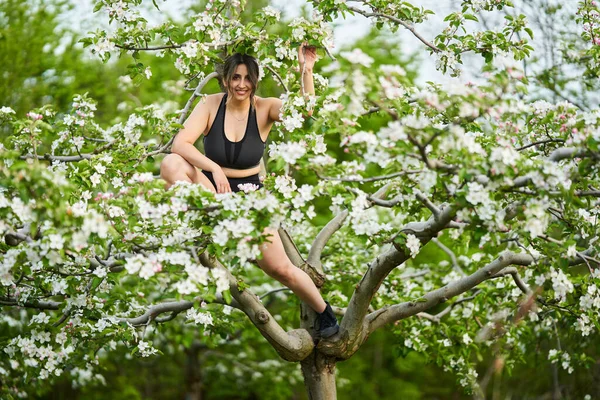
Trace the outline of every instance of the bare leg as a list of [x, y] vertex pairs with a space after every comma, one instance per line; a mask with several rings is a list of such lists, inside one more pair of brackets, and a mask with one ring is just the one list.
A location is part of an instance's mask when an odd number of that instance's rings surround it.
[[261, 268], [270, 276], [292, 290], [299, 298], [310, 306], [314, 310], [319, 313], [323, 312], [326, 308], [326, 304], [317, 288], [311, 278], [303, 271], [295, 266], [289, 259], [285, 251], [279, 235], [277, 231], [268, 227], [264, 232], [266, 235], [273, 235], [268, 237], [269, 242], [265, 243], [260, 247], [263, 257], [258, 263]]
[[[289, 260], [277, 231], [267, 227], [264, 233], [270, 236], [269, 241], [260, 247], [263, 257], [257, 264], [270, 276], [292, 290], [301, 300], [305, 302], [314, 310], [320, 313], [325, 310], [326, 304], [311, 278], [305, 272], [298, 268]], [[160, 168], [161, 178], [166, 181], [167, 189], [177, 181], [183, 181], [201, 184], [210, 190], [216, 192], [214, 186], [210, 181], [200, 170], [189, 163], [182, 157], [172, 152], [164, 158]]]
[[166, 189], [173, 185], [177, 181], [184, 181], [192, 183], [197, 183], [201, 184], [208, 189], [216, 193], [216, 191], [213, 185], [210, 181], [199, 169], [192, 165], [179, 155], [174, 153], [171, 153], [166, 156], [161, 163], [160, 172], [161, 177], [166, 183]]

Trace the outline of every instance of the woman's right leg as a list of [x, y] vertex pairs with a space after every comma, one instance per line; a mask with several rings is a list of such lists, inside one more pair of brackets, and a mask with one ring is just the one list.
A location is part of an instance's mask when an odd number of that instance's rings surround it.
[[161, 163], [160, 170], [160, 175], [163, 180], [165, 180], [167, 189], [177, 181], [183, 181], [193, 183], [201, 184], [205, 187], [213, 192], [216, 192], [214, 185], [210, 181], [198, 168], [192, 165], [179, 155], [174, 153], [171, 153], [166, 156]]

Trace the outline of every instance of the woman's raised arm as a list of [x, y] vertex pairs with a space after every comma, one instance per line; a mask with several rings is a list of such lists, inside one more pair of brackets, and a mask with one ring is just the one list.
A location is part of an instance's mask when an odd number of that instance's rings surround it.
[[305, 42], [298, 48], [298, 57], [301, 74], [303, 92], [301, 93], [305, 97], [312, 96], [315, 94], [313, 76], [313, 71], [314, 65], [317, 59], [316, 48], [312, 46], [308, 46]]
[[[302, 84], [301, 87], [301, 93], [305, 99], [315, 95], [313, 75], [313, 68], [317, 59], [316, 48], [303, 43], [298, 50], [298, 57]], [[282, 104], [282, 100], [275, 98], [271, 98], [269, 108], [269, 116], [272, 121], [280, 121], [280, 115]], [[312, 117], [313, 111], [309, 110], [305, 116]]]

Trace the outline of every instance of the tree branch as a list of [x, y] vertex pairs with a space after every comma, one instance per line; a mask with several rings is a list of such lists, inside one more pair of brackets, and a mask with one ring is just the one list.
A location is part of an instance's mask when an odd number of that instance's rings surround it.
[[157, 51], [167, 49], [175, 49], [180, 48], [184, 46], [183, 44], [178, 44], [166, 45], [151, 47], [142, 47], [124, 46], [119, 44], [115, 44], [115, 47], [119, 48], [123, 50], [136, 51]]
[[[202, 90], [210, 80], [218, 76], [218, 72], [212, 72], [201, 81], [196, 88], [188, 100], [184, 108], [181, 112], [178, 122], [179, 124], [183, 124], [190, 110], [192, 105], [196, 98], [200, 96]], [[166, 152], [170, 152], [170, 148], [176, 136], [176, 134], [163, 146], [147, 154], [146, 157], [155, 155], [161, 153]]]
[[436, 206], [423, 194], [419, 192], [417, 193], [416, 193], [415, 197], [420, 201], [431, 211], [433, 215], [436, 220], [439, 218], [440, 213], [440, 209]]
[[52, 161], [71, 162], [75, 162], [80, 161], [86, 159], [88, 160], [92, 158], [92, 154], [85, 153], [75, 156], [57, 156], [49, 154], [40, 155], [26, 154], [19, 157], [23, 160], [28, 159], [47, 160]]
[[282, 287], [280, 288], [274, 289], [267, 292], [263, 294], [259, 297], [261, 300], [271, 295], [284, 291], [290, 291], [292, 290], [286, 287]]
[[37, 299], [33, 299], [22, 302], [15, 298], [7, 297], [0, 297], [0, 305], [7, 306], [13, 306], [31, 308], [43, 309], [52, 310], [57, 310], [61, 308], [62, 303], [53, 301], [42, 301]]
[[279, 82], [287, 93], [289, 93], [289, 90], [281, 77], [273, 68], [267, 65], [265, 65], [265, 68], [267, 68]]
[[320, 179], [331, 181], [348, 182], [356, 182], [363, 183], [376, 181], [394, 178], [395, 177], [407, 175], [411, 174], [415, 174], [423, 172], [423, 170], [408, 170], [406, 171], [402, 171], [394, 173], [387, 175], [377, 176], [366, 178], [357, 179], [355, 178], [341, 178], [324, 176], [319, 174], [318, 171], [315, 171], [317, 175]]
[[421, 312], [416, 315], [418, 316], [427, 319], [435, 323], [439, 323], [443, 317], [451, 312], [453, 308], [465, 302], [473, 300], [479, 292], [478, 290], [477, 292], [470, 296], [458, 299], [440, 312], [434, 315], [429, 314], [425, 312]]
[[295, 244], [293, 240], [287, 231], [283, 228], [279, 228], [278, 232], [282, 241], [286, 254], [295, 266], [299, 267], [306, 263], [299, 250]]
[[232, 295], [238, 302], [241, 310], [245, 313], [263, 336], [274, 348], [282, 358], [288, 361], [300, 361], [307, 357], [312, 351], [314, 347], [313, 340], [308, 331], [304, 329], [293, 330], [286, 332], [276, 321], [262, 304], [256, 295], [252, 294], [248, 289], [241, 291], [239, 290], [237, 280], [215, 257], [204, 252], [199, 256], [203, 265], [209, 268], [222, 270], [226, 273], [229, 280], [230, 285], [229, 289]]
[[325, 227], [324, 226], [313, 242], [308, 257], [308, 263], [319, 270], [321, 272], [323, 272], [321, 257], [322, 252], [325, 246], [334, 233], [338, 231], [342, 226], [349, 213], [347, 210], [343, 210], [327, 223]]
[[455, 270], [462, 276], [466, 276], [466, 274], [463, 269], [459, 266], [456, 256], [452, 250], [447, 247], [436, 238], [433, 238], [431, 241], [434, 243], [451, 258], [452, 265]]
[[562, 139], [545, 139], [547, 140], [543, 140], [528, 144], [516, 149], [518, 151], [522, 151], [531, 147], [533, 147], [542, 144], [550, 143], [554, 142], [563, 143], [566, 141]]
[[524, 294], [531, 294], [532, 292], [530, 288], [524, 283], [519, 274], [517, 269], [514, 267], [507, 267], [502, 270], [491, 277], [491, 278], [495, 278], [502, 277], [507, 275], [511, 275], [515, 283]]
[[[327, 354], [334, 355], [344, 358], [351, 355], [367, 337], [368, 324], [365, 318], [372, 299], [383, 281], [393, 269], [400, 265], [411, 256], [404, 248], [398, 248], [394, 246], [371, 262], [367, 270], [358, 284], [349, 302], [347, 310], [341, 324], [341, 333], [349, 339], [342, 350], [336, 342], [319, 342], [319, 349]], [[401, 231], [414, 233], [421, 241], [423, 246], [440, 231], [445, 228], [455, 215], [456, 210], [454, 206], [448, 206], [441, 210], [438, 220], [432, 217], [426, 221], [407, 224]]]
[[484, 281], [491, 278], [496, 274], [509, 265], [528, 265], [534, 261], [530, 255], [522, 253], [513, 253], [507, 251], [501, 255], [495, 260], [489, 264], [481, 268], [474, 273], [470, 275], [436, 290], [430, 292], [425, 295], [418, 302], [411, 301], [389, 307], [386, 307], [368, 315], [366, 319], [369, 334], [385, 324], [410, 317], [446, 301], [451, 298], [463, 293]]
[[414, 27], [405, 22], [398, 18], [385, 14], [377, 12], [372, 12], [370, 13], [364, 10], [359, 9], [348, 5], [348, 9], [352, 11], [362, 15], [366, 17], [376, 17], [385, 18], [391, 21], [395, 22], [411, 32], [412, 34], [424, 44], [436, 53], [442, 51], [431, 43], [425, 39], [416, 31]]
[[[128, 318], [124, 317], [118, 317], [119, 322], [127, 322], [135, 326], [149, 325], [153, 320], [160, 323], [169, 321], [173, 319], [180, 313], [193, 307], [194, 303], [200, 303], [204, 301], [204, 299], [200, 297], [196, 297], [193, 301], [173, 301], [160, 303], [152, 306], [143, 314], [137, 317]], [[216, 300], [211, 302], [213, 304], [218, 304], [227, 305], [236, 308], [241, 309], [237, 301], [233, 300], [230, 304], [227, 304], [223, 297], [219, 293]], [[161, 314], [167, 313], [171, 311], [171, 315], [160, 318], [156, 318]]]

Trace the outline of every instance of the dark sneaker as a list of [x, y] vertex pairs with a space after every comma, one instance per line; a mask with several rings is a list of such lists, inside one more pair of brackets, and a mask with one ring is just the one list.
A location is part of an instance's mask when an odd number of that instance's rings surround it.
[[325, 310], [321, 313], [317, 313], [317, 316], [315, 326], [316, 334], [318, 338], [328, 338], [336, 334], [339, 330], [339, 326], [335, 315], [329, 303], [326, 302], [327, 306]]

